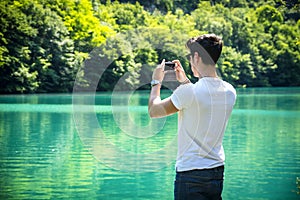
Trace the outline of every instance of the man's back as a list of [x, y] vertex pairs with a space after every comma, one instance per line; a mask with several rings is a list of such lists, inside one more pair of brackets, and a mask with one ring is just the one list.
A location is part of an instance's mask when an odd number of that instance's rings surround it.
[[176, 167], [178, 171], [186, 171], [196, 169], [212, 168], [224, 165], [225, 156], [222, 144], [223, 135], [236, 98], [236, 91], [230, 84], [218, 78], [204, 77], [194, 84], [189, 84], [181, 86], [176, 90], [174, 92], [171, 99], [176, 108], [180, 110], [178, 124], [178, 153]]

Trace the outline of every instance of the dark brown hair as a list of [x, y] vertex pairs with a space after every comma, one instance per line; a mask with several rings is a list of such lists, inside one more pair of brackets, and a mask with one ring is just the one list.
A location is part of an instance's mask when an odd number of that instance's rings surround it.
[[223, 43], [221, 38], [214, 34], [205, 34], [200, 36], [191, 38], [187, 41], [186, 46], [190, 51], [193, 56], [195, 52], [198, 52], [199, 56], [201, 57], [204, 64], [208, 64], [212, 65], [216, 64], [220, 56], [222, 51]]

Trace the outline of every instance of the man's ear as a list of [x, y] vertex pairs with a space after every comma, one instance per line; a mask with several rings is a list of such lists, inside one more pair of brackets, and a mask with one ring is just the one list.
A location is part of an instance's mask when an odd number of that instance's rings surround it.
[[200, 60], [201, 62], [201, 57], [200, 57], [198, 52], [195, 52], [193, 56], [194, 61], [197, 63], [199, 63]]

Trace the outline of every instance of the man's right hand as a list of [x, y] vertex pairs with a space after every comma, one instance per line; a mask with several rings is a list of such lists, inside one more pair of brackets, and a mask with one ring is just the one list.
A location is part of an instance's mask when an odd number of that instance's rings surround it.
[[179, 82], [182, 83], [188, 80], [188, 79], [182, 66], [179, 60], [173, 60], [172, 62], [176, 63], [175, 64], [175, 68], [174, 68], [176, 73], [176, 77]]

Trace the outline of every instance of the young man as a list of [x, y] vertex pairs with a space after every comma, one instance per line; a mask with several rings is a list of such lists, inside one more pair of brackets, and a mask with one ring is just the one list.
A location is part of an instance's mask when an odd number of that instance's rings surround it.
[[221, 195], [223, 187], [224, 161], [225, 157], [222, 142], [224, 132], [236, 99], [236, 92], [232, 85], [222, 80], [217, 76], [216, 67], [216, 63], [220, 56], [223, 44], [221, 39], [217, 36], [213, 34], [206, 34], [198, 37], [189, 39], [186, 45], [190, 52], [188, 56], [193, 74], [200, 79], [193, 85], [187, 77], [181, 65], [179, 60], [174, 60], [175, 66], [176, 78], [181, 84], [168, 99], [161, 100], [160, 95], [161, 84], [164, 77], [164, 61], [154, 70], [151, 83], [152, 87], [149, 99], [148, 109], [150, 117], [154, 118], [167, 116], [178, 112], [178, 153], [176, 163], [176, 176], [174, 194], [175, 200], [198, 199], [222, 199]]

